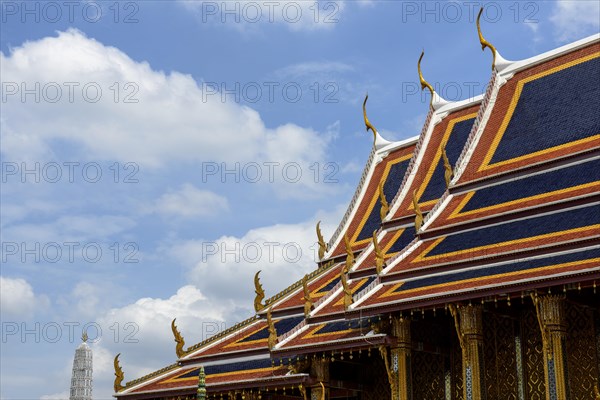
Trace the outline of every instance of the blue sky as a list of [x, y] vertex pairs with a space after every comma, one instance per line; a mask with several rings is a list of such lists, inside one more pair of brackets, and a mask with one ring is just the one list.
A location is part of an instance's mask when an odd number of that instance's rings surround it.
[[[94, 352], [95, 398], [109, 398], [112, 391], [112, 357], [120, 352], [127, 381], [174, 362], [175, 356], [169, 323], [175, 316], [188, 345], [252, 315], [252, 275], [260, 269], [268, 296], [276, 293], [315, 267], [314, 224], [320, 219], [326, 239], [333, 233], [354, 191], [372, 144], [372, 135], [364, 132], [360, 103], [369, 91], [369, 118], [387, 140], [399, 140], [418, 135], [430, 101], [418, 89], [416, 61], [424, 48], [423, 74], [445, 98], [458, 101], [483, 92], [490, 76], [491, 54], [480, 50], [474, 19], [482, 2], [312, 2], [274, 1], [270, 7], [264, 2], [156, 1], [134, 2], [81, 2], [71, 7], [63, 2], [1, 2], [1, 132], [2, 322], [1, 399], [68, 398], [72, 357], [84, 325], [88, 324]], [[482, 23], [484, 35], [507, 60], [524, 59], [598, 32], [598, 2], [597, 1], [488, 2]]]

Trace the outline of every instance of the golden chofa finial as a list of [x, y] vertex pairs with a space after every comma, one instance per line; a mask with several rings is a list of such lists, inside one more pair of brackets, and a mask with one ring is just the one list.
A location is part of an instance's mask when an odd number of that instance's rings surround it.
[[484, 9], [485, 8], [481, 7], [476, 22], [478, 33], [479, 39], [482, 46], [482, 52], [487, 47], [491, 50], [493, 55], [492, 70], [494, 70], [495, 69], [496, 59], [497, 52], [495, 47], [483, 37], [481, 30], [480, 23], [480, 19]]
[[115, 374], [114, 372], [115, 377], [114, 382], [114, 391], [115, 393], [120, 391], [124, 389], [125, 387], [121, 385], [124, 379], [124, 374], [120, 365], [119, 364], [119, 359], [120, 353], [115, 356], [114, 361], [114, 368]]
[[374, 127], [370, 122], [367, 116], [366, 108], [366, 104], [368, 99], [368, 93], [367, 93], [363, 103], [363, 116], [366, 129], [367, 133], [370, 129], [371, 130], [374, 136], [374, 142], [376, 141], [377, 137], [377, 131]]
[[384, 189], [384, 180], [382, 180], [379, 185], [379, 197], [381, 206], [380, 211], [380, 218], [382, 222], [385, 218], [389, 210], [389, 205], [385, 196]]
[[325, 400], [326, 396], [326, 390], [324, 385], [323, 382], [320, 382], [321, 390], [322, 390], [321, 395], [321, 399], [319, 400]]
[[377, 233], [376, 229], [373, 233], [372, 240], [374, 247], [375, 258], [377, 275], [380, 275], [385, 265], [385, 256], [379, 245], [377, 238]]
[[428, 88], [431, 94], [430, 105], [433, 105], [434, 94], [434, 90], [432, 86], [424, 79], [421, 68], [421, 62], [424, 56], [424, 50], [423, 50], [420, 56], [418, 63], [418, 69], [419, 77], [421, 85], [421, 89], [423, 90], [426, 88]]
[[271, 314], [271, 308], [269, 308], [267, 312], [267, 327], [269, 334], [268, 340], [268, 344], [269, 350], [272, 350], [276, 345], [278, 341], [278, 339], [276, 329], [273, 322]]
[[319, 221], [316, 226], [316, 231], [318, 240], [318, 244], [319, 248], [318, 253], [319, 260], [323, 260], [326, 250], [327, 252], [327, 246], [324, 240], [323, 236], [321, 232], [320, 225], [321, 221]]
[[349, 240], [347, 234], [345, 234], [344, 237], [345, 248], [347, 256], [346, 257], [346, 267], [349, 271], [353, 266], [355, 261], [354, 253]]
[[353, 302], [352, 297], [352, 293], [349, 287], [347, 280], [346, 269], [344, 265], [341, 270], [340, 276], [341, 284], [342, 282], [344, 301], [344, 308], [347, 310]]
[[260, 269], [255, 275], [254, 279], [255, 291], [256, 296], [254, 301], [254, 305], [255, 311], [257, 313], [262, 310], [266, 306], [261, 302], [263, 301], [265, 297], [265, 293], [263, 288], [260, 282], [259, 274], [261, 273]]
[[172, 320], [171, 326], [172, 332], [174, 336], [174, 340], [176, 343], [176, 357], [181, 358], [185, 353], [183, 349], [185, 345], [185, 342], [183, 337], [177, 328], [175, 324], [176, 318]]
[[444, 171], [445, 169], [444, 175], [447, 189], [448, 188], [449, 188], [451, 180], [453, 176], [453, 170], [449, 160], [447, 156], [446, 149], [446, 142], [442, 147], [442, 155], [444, 166]]
[[416, 194], [416, 190], [414, 190], [413, 193], [413, 197], [412, 201], [415, 212], [415, 229], [417, 233], [420, 230], [423, 223], [423, 215], [421, 210], [420, 209]]
[[307, 277], [306, 274], [302, 280], [303, 294], [304, 308], [304, 312], [305, 318], [307, 318], [313, 308], [314, 304], [309, 291], [307, 283], [308, 279], [308, 275]]

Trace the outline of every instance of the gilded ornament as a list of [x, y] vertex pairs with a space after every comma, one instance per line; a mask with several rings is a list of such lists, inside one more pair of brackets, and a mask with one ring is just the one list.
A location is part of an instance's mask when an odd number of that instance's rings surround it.
[[269, 308], [267, 312], [267, 320], [268, 330], [269, 334], [268, 341], [269, 350], [272, 350], [276, 345], [278, 341], [278, 339], [276, 329], [273, 322], [271, 314], [271, 308]]
[[453, 170], [449, 160], [447, 156], [446, 149], [446, 145], [445, 143], [442, 149], [442, 154], [444, 166], [445, 173], [444, 174], [446, 185], [447, 188], [449, 188], [450, 183], [453, 176]]
[[121, 385], [124, 379], [124, 374], [120, 365], [119, 364], [119, 359], [120, 353], [115, 356], [114, 361], [114, 368], [115, 374], [114, 372], [115, 377], [114, 382], [114, 392], [118, 392], [124, 389], [125, 387]]
[[483, 7], [481, 7], [476, 22], [478, 33], [479, 39], [482, 46], [482, 52], [486, 47], [489, 48], [492, 52], [493, 56], [492, 69], [493, 71], [495, 69], [496, 57], [497, 52], [495, 47], [483, 37], [480, 25], [480, 19], [483, 12]]
[[327, 252], [327, 246], [321, 232], [320, 225], [321, 221], [319, 221], [316, 226], [316, 230], [318, 241], [319, 248], [318, 252], [319, 260], [323, 260], [326, 250]]
[[421, 68], [421, 62], [423, 58], [424, 54], [424, 50], [423, 50], [420, 56], [418, 63], [418, 69], [419, 77], [421, 85], [421, 89], [423, 90], [426, 88], [428, 88], [430, 92], [431, 96], [430, 105], [433, 103], [434, 91], [433, 87], [424, 79]]
[[380, 212], [380, 217], [381, 221], [383, 221], [389, 211], [389, 205], [386, 199], [384, 192], [384, 180], [382, 180], [379, 185], [379, 196], [381, 205]]
[[178, 330], [176, 325], [175, 324], [176, 319], [173, 319], [171, 326], [172, 332], [174, 336], [174, 340], [176, 343], [176, 354], [178, 358], [181, 358], [185, 353], [183, 349], [185, 344], [184, 338], [182, 336]]
[[346, 265], [347, 271], [351, 269], [355, 262], [354, 254], [349, 240], [347, 234], [344, 237], [345, 248], [347, 256], [346, 257]]
[[305, 276], [302, 281], [303, 291], [304, 297], [303, 295], [304, 307], [304, 313], [305, 317], [308, 317], [314, 305], [313, 301], [310, 295], [310, 292], [307, 285], [308, 277], [309, 276]]
[[254, 307], [256, 312], [262, 311], [261, 310], [265, 307], [263, 303], [262, 303], [265, 297], [265, 293], [260, 282], [259, 275], [261, 271], [259, 270], [255, 275], [254, 279], [255, 291], [256, 296], [254, 302]]
[[418, 203], [416, 194], [416, 190], [414, 190], [413, 193], [413, 197], [412, 201], [415, 212], [415, 229], [417, 233], [421, 228], [423, 223], [423, 215]]
[[374, 248], [375, 256], [376, 269], [377, 275], [380, 275], [385, 265], [385, 256], [382, 250], [379, 245], [377, 238], [377, 231], [374, 231], [373, 234], [372, 239]]
[[377, 131], [374, 127], [370, 122], [367, 116], [366, 108], [366, 104], [368, 99], [368, 94], [367, 94], [364, 100], [363, 105], [363, 117], [367, 133], [370, 129], [371, 130], [374, 136], [374, 141], [376, 140], [377, 136]]

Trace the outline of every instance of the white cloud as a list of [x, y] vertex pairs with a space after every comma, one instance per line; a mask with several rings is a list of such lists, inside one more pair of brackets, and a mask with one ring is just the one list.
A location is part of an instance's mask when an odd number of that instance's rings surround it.
[[564, 42], [582, 38], [583, 35], [588, 35], [597, 32], [600, 26], [600, 2], [593, 0], [558, 0], [555, 5], [550, 20], [553, 24], [556, 30], [555, 35], [560, 42]]
[[208, 217], [218, 215], [229, 210], [229, 206], [227, 198], [206, 190], [201, 190], [190, 184], [185, 184], [176, 191], [170, 191], [161, 196], [156, 202], [154, 207], [154, 211], [166, 216], [174, 216], [190, 218], [191, 217]]
[[255, 30], [267, 24], [271, 24], [285, 27], [291, 31], [301, 31], [332, 30], [339, 23], [346, 4], [342, 1], [321, 1], [281, 0], [276, 2], [268, 1], [240, 0], [232, 2], [196, 1], [180, 0], [179, 3], [189, 10], [195, 12], [200, 21], [204, 24], [221, 24], [245, 32]]
[[[6, 54], [0, 53], [0, 62], [3, 73], [4, 95], [2, 124], [4, 157], [10, 160], [44, 160], [65, 150], [65, 142], [84, 159], [135, 162], [143, 168], [162, 167], [170, 163], [194, 163], [211, 161], [233, 163], [276, 161], [283, 160], [297, 163], [320, 161], [331, 138], [323, 137], [316, 131], [289, 124], [267, 129], [256, 110], [231, 102], [223, 103], [218, 95], [211, 96], [190, 76], [175, 72], [154, 71], [148, 63], [135, 61], [119, 50], [87, 37], [79, 31], [73, 29], [40, 40], [28, 42]], [[40, 101], [32, 94], [21, 97], [22, 89], [35, 89]], [[102, 96], [93, 104], [97, 89], [101, 90]], [[127, 95], [138, 102], [125, 103]], [[310, 181], [301, 181], [310, 187]]]
[[189, 278], [207, 297], [218, 303], [231, 304], [232, 312], [236, 313], [234, 318], [245, 318], [253, 312], [254, 285], [253, 278], [256, 271], [261, 270], [261, 279], [268, 297], [275, 294], [314, 269], [316, 265], [317, 251], [315, 227], [317, 220], [322, 220], [321, 229], [326, 240], [332, 235], [343, 212], [342, 207], [329, 214], [321, 213], [307, 221], [294, 224], [279, 224], [250, 230], [240, 237], [224, 236], [211, 240], [190, 240], [164, 245], [165, 251], [190, 270]]
[[91, 344], [94, 357], [94, 397], [102, 398], [110, 395], [111, 391], [103, 388], [112, 388], [113, 372], [113, 360], [116, 353], [121, 353], [120, 361], [126, 376], [126, 381], [140, 377], [175, 361], [175, 345], [170, 325], [173, 318], [177, 318], [176, 325], [186, 341], [186, 348], [226, 328], [225, 321], [228, 311], [228, 304], [212, 301], [206, 297], [194, 286], [188, 285], [179, 289], [177, 293], [168, 298], [142, 298], [133, 303], [120, 308], [114, 308], [100, 316], [97, 321], [101, 327], [112, 327], [104, 330], [100, 341]]
[[44, 309], [49, 306], [49, 299], [45, 296], [36, 296], [32, 287], [26, 280], [19, 278], [11, 278], [0, 276], [0, 305], [1, 313], [3, 318], [9, 317], [17, 317], [23, 319], [30, 318], [36, 312]]

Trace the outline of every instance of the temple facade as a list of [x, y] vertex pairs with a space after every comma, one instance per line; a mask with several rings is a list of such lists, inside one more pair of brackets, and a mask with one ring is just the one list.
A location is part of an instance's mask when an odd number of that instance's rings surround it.
[[356, 191], [340, 224], [327, 243], [317, 225], [320, 260], [312, 273], [270, 298], [266, 298], [257, 273], [255, 280], [255, 315], [217, 335], [186, 348], [183, 337], [173, 320], [176, 362], [151, 374], [125, 383], [118, 355], [115, 359], [115, 397], [120, 400], [146, 399], [187, 400], [198, 398], [237, 400], [330, 399], [377, 400], [600, 400], [600, 205], [600, 38], [598, 34], [523, 61], [505, 61], [493, 45], [484, 38], [477, 21], [480, 43], [492, 60], [491, 76], [484, 96], [450, 103], [440, 97], [422, 75], [420, 57], [418, 69], [421, 86], [431, 92], [429, 111], [419, 136], [400, 142], [384, 141], [366, 115], [366, 98], [363, 107], [366, 128], [373, 133], [374, 143]]

